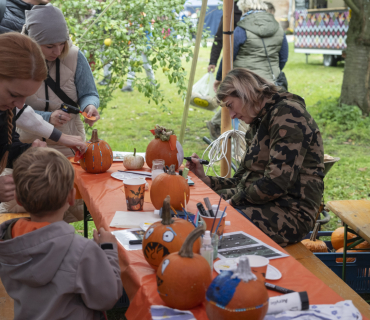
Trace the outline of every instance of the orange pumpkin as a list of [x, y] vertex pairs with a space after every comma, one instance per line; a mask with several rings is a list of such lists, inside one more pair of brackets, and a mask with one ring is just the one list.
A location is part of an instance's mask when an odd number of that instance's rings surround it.
[[263, 320], [266, 314], [268, 307], [268, 294], [263, 281], [257, 280], [257, 277], [252, 273], [247, 256], [241, 256], [236, 271], [225, 271], [219, 274], [213, 281], [209, 287], [206, 294], [206, 312], [209, 319], [216, 320]]
[[153, 180], [150, 192], [151, 201], [154, 207], [158, 210], [161, 208], [163, 202], [167, 195], [169, 195], [171, 199], [171, 205], [174, 209], [179, 210], [183, 210], [181, 205], [185, 206], [184, 199], [184, 192], [186, 195], [186, 203], [190, 202], [189, 201], [190, 193], [190, 189], [187, 181], [188, 180], [179, 175], [176, 175], [175, 170], [175, 166], [171, 164], [171, 166], [167, 173], [163, 173], [159, 175]]
[[[346, 262], [348, 263], [349, 262], [355, 262], [356, 258], [346, 258]], [[343, 262], [343, 258], [338, 258], [337, 257], [336, 262], [341, 263]], [[341, 248], [336, 251], [337, 253], [341, 253], [343, 252], [343, 248]], [[358, 252], [360, 251], [354, 250], [347, 250], [347, 252]]]
[[319, 227], [320, 227], [320, 223], [316, 223], [312, 233], [310, 239], [306, 239], [301, 241], [304, 246], [312, 252], [328, 252], [327, 247], [324, 241], [318, 240], [316, 239]]
[[[338, 228], [332, 233], [331, 240], [332, 245], [335, 250], [337, 250], [344, 247], [344, 227], [339, 227], [341, 228]], [[348, 244], [348, 240], [352, 239], [358, 236], [349, 232], [347, 232], [347, 246]]]
[[[162, 215], [162, 220], [151, 225], [144, 235], [143, 242], [143, 251], [146, 261], [156, 270], [164, 258], [171, 253], [179, 251], [187, 236], [194, 230], [194, 226], [189, 222], [183, 219], [178, 218], [172, 219], [170, 211], [170, 198], [168, 195], [163, 202]], [[193, 247], [194, 252], [199, 253], [201, 244], [201, 240], [197, 240]]]
[[80, 164], [83, 169], [89, 173], [103, 173], [107, 171], [111, 166], [113, 162], [113, 154], [109, 144], [102, 140], [98, 139], [97, 129], [94, 129], [92, 133], [92, 137], [87, 143], [87, 151], [80, 160]]
[[205, 258], [198, 254], [193, 254], [194, 249], [193, 245], [204, 232], [203, 226], [201, 226], [191, 232], [183, 244], [179, 252], [172, 253], [163, 260], [157, 271], [157, 286], [158, 292], [161, 298], [169, 307], [184, 310], [188, 310], [195, 307], [204, 301], [207, 289], [212, 280], [210, 266]]
[[162, 159], [165, 161], [165, 165], [168, 166], [175, 165], [175, 171], [181, 166], [183, 161], [184, 155], [183, 149], [181, 145], [174, 134], [173, 130], [168, 130], [165, 128], [157, 125], [155, 129], [150, 131], [155, 135], [155, 139], [151, 141], [147, 147], [146, 152], [146, 162], [149, 167], [152, 168], [152, 161], [156, 159]]

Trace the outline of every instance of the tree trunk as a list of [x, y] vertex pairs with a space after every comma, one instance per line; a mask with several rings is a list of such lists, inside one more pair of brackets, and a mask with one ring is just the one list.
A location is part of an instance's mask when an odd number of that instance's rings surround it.
[[351, 7], [352, 11], [352, 16], [349, 24], [349, 28], [347, 34], [347, 45], [345, 62], [344, 75], [341, 94], [341, 103], [352, 105], [357, 105], [362, 111], [364, 115], [370, 115], [370, 25], [369, 21], [370, 17], [370, 6], [367, 0], [346, 0], [347, 5]]

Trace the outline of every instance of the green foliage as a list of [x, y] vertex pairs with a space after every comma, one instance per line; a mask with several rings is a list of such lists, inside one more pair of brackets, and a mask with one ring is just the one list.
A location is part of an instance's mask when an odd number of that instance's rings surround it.
[[[117, 87], [122, 88], [129, 69], [139, 73], [144, 71], [141, 53], [145, 53], [150, 63], [155, 71], [163, 72], [168, 79], [170, 84], [175, 84], [173, 90], [182, 97], [185, 93], [187, 88], [186, 72], [182, 65], [182, 58], [189, 62], [192, 56], [192, 51], [188, 39], [191, 32], [197, 32], [193, 28], [190, 20], [182, 21], [177, 20], [174, 11], [178, 12], [182, 11], [185, 0], [156, 1], [142, 0], [116, 0], [93, 26], [92, 23], [106, 7], [110, 5], [111, 1], [101, 2], [94, 0], [69, 1], [57, 0], [52, 3], [61, 9], [65, 15], [73, 42], [82, 50], [91, 65], [94, 75], [97, 80], [102, 77], [102, 70], [105, 65], [110, 65], [112, 77], [108, 86], [98, 87], [101, 103], [100, 111], [105, 108], [110, 100], [113, 92]], [[169, 98], [165, 96], [159, 82], [155, 81], [154, 85], [145, 77], [137, 77], [133, 85], [147, 98], [149, 104], [152, 100], [163, 109], [167, 111], [167, 104], [171, 102]], [[112, 44], [108, 46], [104, 44], [104, 39], [112, 39]], [[86, 30], [92, 25], [87, 34]]]
[[337, 140], [339, 142], [348, 141], [352, 143], [360, 143], [362, 144], [370, 142], [370, 118], [362, 116], [361, 109], [356, 106], [351, 106], [339, 103], [339, 99], [330, 98], [318, 102], [310, 111], [318, 124], [324, 136], [330, 138]]

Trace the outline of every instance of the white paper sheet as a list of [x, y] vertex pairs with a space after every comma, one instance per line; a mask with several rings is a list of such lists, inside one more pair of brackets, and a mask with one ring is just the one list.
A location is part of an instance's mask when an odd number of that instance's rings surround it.
[[116, 238], [119, 243], [127, 250], [141, 250], [142, 248], [142, 244], [132, 245], [128, 244], [130, 240], [142, 240], [145, 232], [143, 230], [134, 228], [136, 229], [129, 229], [125, 230], [113, 231], [112, 233]]
[[159, 216], [154, 214], [154, 211], [116, 211], [115, 215], [112, 220], [110, 226], [110, 227], [121, 228], [140, 228], [140, 224], [143, 222], [152, 221], [159, 221], [158, 217]]

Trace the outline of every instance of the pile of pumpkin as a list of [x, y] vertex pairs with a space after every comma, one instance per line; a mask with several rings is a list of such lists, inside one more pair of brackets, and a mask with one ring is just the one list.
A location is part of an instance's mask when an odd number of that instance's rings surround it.
[[[317, 235], [320, 224], [316, 223], [315, 227], [311, 235], [310, 239], [306, 239], [302, 241], [303, 245], [312, 252], [329, 252], [328, 248], [325, 242], [321, 240], [317, 240]], [[331, 239], [331, 243], [334, 251], [338, 253], [342, 253], [344, 245], [344, 227], [341, 227], [332, 232]], [[370, 245], [367, 241], [363, 241], [363, 242], [357, 245], [353, 249], [355, 250], [347, 250], [347, 252], [361, 252], [370, 251]], [[347, 241], [357, 237], [356, 235], [349, 232], [347, 232]], [[354, 262], [356, 258], [346, 258], [346, 262]], [[335, 262], [343, 262], [343, 258], [337, 258]]]

